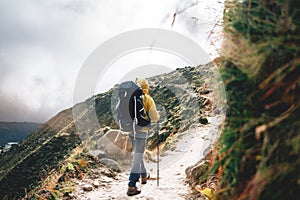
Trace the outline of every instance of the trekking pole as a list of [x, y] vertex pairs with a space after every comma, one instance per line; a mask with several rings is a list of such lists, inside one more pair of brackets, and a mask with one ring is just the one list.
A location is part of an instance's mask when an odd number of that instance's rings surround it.
[[157, 187], [159, 187], [159, 123], [157, 123]]

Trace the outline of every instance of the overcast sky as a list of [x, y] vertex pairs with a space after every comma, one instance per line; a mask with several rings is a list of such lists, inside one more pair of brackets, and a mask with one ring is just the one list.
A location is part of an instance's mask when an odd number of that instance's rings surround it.
[[[145, 1], [135, 0], [113, 0], [107, 1], [99, 0], [0, 0], [0, 7], [0, 121], [25, 121], [44, 122], [61, 110], [72, 106], [73, 91], [78, 72], [91, 52], [109, 38], [123, 32], [141, 28], [160, 28], [172, 30], [188, 36], [195, 41], [214, 57], [216, 54], [208, 39], [208, 35], [216, 20], [221, 19], [222, 15], [222, 0], [149, 0]], [[177, 9], [178, 13], [174, 24], [171, 28], [173, 16]], [[111, 85], [103, 83], [104, 87], [99, 90], [103, 90]], [[174, 68], [183, 66], [176, 66], [172, 64]], [[183, 65], [179, 61], [177, 65]]]

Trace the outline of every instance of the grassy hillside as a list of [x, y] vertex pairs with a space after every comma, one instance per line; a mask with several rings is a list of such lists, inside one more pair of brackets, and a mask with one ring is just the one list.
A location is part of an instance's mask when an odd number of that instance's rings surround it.
[[39, 126], [42, 125], [38, 123], [22, 122], [0, 122], [0, 146], [3, 146], [9, 142], [19, 142], [25, 138], [25, 137]]
[[[117, 86], [107, 92], [93, 96], [85, 101], [74, 106], [59, 113], [29, 135], [28, 137], [5, 154], [0, 155], [0, 199], [19, 199], [40, 186], [52, 170], [59, 170], [63, 161], [69, 158], [73, 149], [84, 142], [87, 148], [91, 149], [95, 148], [97, 139], [103, 135], [106, 127], [118, 128], [114, 116], [115, 110], [113, 105], [116, 101], [115, 93]], [[210, 64], [196, 67], [186, 67], [167, 74], [156, 76], [149, 79], [151, 87], [150, 91], [157, 104], [164, 110], [163, 118], [160, 122], [160, 128], [161, 136], [158, 141], [154, 138], [150, 138], [149, 147], [150, 149], [157, 144], [165, 141], [170, 135], [177, 134], [189, 128], [189, 126], [196, 122], [207, 123], [206, 117], [211, 114], [214, 109], [210, 100], [204, 95], [208, 95], [212, 91], [210, 87], [215, 82], [211, 79], [217, 78], [211, 62]], [[76, 112], [74, 121], [74, 116], [72, 111]], [[92, 116], [96, 114], [96, 121]]]
[[213, 169], [221, 172], [221, 186], [217, 199], [295, 199], [299, 198], [300, 178], [299, 170], [300, 166], [300, 139], [299, 135], [300, 125], [299, 121], [300, 115], [300, 81], [299, 77], [300, 71], [300, 8], [298, 2], [289, 0], [285, 1], [278, 0], [272, 1], [247, 0], [243, 1], [226, 1], [226, 8], [224, 16], [225, 39], [222, 51], [222, 57], [219, 63], [226, 88], [228, 107], [225, 127], [218, 144], [218, 159], [215, 163]]
[[[81, 142], [78, 136], [74, 134], [74, 126], [72, 123], [72, 114], [71, 109], [63, 111], [54, 117], [30, 134], [27, 138], [7, 152], [0, 155], [0, 199], [13, 199], [23, 197], [28, 192], [38, 186], [47, 176], [49, 171], [57, 166], [58, 163], [65, 158], [65, 156]], [[60, 135], [64, 132], [68, 132], [71, 135]]]

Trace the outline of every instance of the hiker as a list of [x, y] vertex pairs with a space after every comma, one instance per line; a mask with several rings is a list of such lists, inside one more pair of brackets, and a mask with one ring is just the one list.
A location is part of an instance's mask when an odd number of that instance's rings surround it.
[[[143, 156], [145, 150], [146, 144], [146, 140], [149, 129], [149, 126], [135, 126], [132, 131], [130, 131], [129, 137], [133, 147], [134, 152], [133, 157], [129, 179], [127, 195], [130, 196], [136, 195], [142, 192], [137, 188], [136, 184], [141, 177], [141, 184], [146, 184], [148, 178], [146, 169], [144, 165]], [[147, 115], [150, 119], [149, 122], [157, 122], [160, 116], [156, 109], [155, 103], [149, 92], [149, 82], [145, 79], [137, 79], [136, 82], [142, 89], [142, 102], [145, 112], [146, 110]]]

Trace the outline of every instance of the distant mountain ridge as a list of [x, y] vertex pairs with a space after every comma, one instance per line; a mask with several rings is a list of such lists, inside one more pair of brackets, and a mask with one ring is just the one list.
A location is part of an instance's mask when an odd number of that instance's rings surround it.
[[42, 124], [38, 123], [30, 122], [4, 122], [0, 121], [0, 146], [4, 146], [6, 143], [11, 142], [19, 142], [21, 141], [33, 131]]

